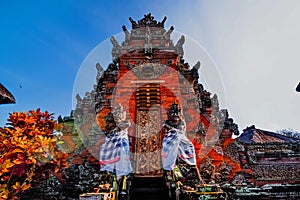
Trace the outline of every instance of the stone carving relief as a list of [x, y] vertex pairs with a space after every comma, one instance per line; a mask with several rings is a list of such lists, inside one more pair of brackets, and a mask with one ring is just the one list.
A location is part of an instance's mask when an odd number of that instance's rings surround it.
[[209, 158], [204, 159], [201, 163], [199, 167], [201, 178], [202, 176], [203, 181], [207, 182], [205, 183], [210, 183], [214, 178], [215, 171], [215, 167], [213, 163], [212, 164], [212, 159], [208, 157]]
[[137, 150], [136, 155], [136, 172], [141, 174], [145, 173], [154, 172], [158, 171], [161, 167], [160, 159], [160, 154], [159, 150], [160, 146], [159, 129], [157, 128], [161, 125], [159, 116], [159, 110], [152, 110], [148, 111], [144, 110], [137, 110], [137, 118], [136, 149]]
[[246, 182], [246, 179], [243, 174], [236, 174], [233, 179], [232, 182], [232, 184], [237, 185], [241, 185], [246, 184], [247, 180]]
[[249, 160], [249, 164], [256, 164], [257, 162], [257, 160], [254, 152], [252, 151], [247, 151], [248, 159]]
[[224, 149], [224, 154], [228, 157], [232, 159], [233, 161], [238, 162], [239, 162], [239, 157], [238, 152], [239, 148], [236, 144], [235, 142], [231, 143]]
[[296, 164], [279, 164], [277, 165], [273, 164], [271, 165], [255, 165], [251, 167], [253, 171], [253, 175], [256, 180], [260, 180], [269, 181], [275, 180], [279, 181], [286, 180], [299, 180], [300, 174], [300, 166]]
[[149, 63], [148, 61], [144, 61], [142, 62], [137, 62], [134, 64], [133, 64], [130, 62], [124, 62], [124, 63], [128, 69], [132, 71], [139, 79], [143, 79], [147, 80], [152, 79], [156, 79], [161, 75], [167, 70], [169, 66], [158, 63], [159, 62], [153, 63], [154, 62]]
[[215, 181], [218, 182], [228, 182], [230, 171], [231, 173], [232, 167], [226, 162], [222, 162], [218, 167], [215, 174]]

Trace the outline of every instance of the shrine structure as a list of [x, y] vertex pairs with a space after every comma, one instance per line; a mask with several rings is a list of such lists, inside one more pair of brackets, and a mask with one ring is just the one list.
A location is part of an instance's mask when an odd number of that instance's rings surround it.
[[[147, 14], [140, 20], [136, 21], [129, 17], [132, 26], [130, 32], [124, 25], [122, 28], [126, 39], [120, 43], [113, 37], [110, 38], [112, 45], [112, 61], [104, 71], [99, 63], [95, 63], [98, 72], [94, 88], [83, 97], [77, 96], [77, 105], [69, 118], [60, 118], [60, 122], [66, 124], [63, 138], [65, 147], [72, 156], [72, 165], [61, 177], [64, 181], [63, 191], [69, 190], [75, 193], [92, 192], [100, 183], [101, 187], [97, 190], [111, 191], [100, 181], [104, 178], [100, 173], [98, 160], [100, 147], [111, 129], [118, 126], [114, 121], [113, 111], [119, 104], [126, 113], [126, 118], [132, 125], [128, 130], [128, 136], [130, 147], [130, 159], [133, 169], [133, 173], [118, 182], [119, 188], [115, 190], [119, 199], [137, 199], [146, 193], [149, 198], [166, 199], [252, 199], [299, 199], [300, 170], [299, 166], [300, 158], [299, 138], [292, 136], [286, 136], [258, 129], [253, 126], [245, 129], [241, 135], [233, 119], [229, 117], [228, 111], [219, 107], [218, 96], [207, 91], [199, 80], [201, 61], [192, 66], [184, 60], [184, 36], [174, 43], [171, 36], [174, 28], [165, 29], [166, 16], [161, 22], [155, 20], [151, 14]], [[189, 141], [193, 143], [197, 164], [192, 167], [178, 160], [174, 169], [171, 174], [167, 174], [162, 167], [162, 142], [167, 131], [162, 126], [169, 118], [168, 112], [173, 112], [171, 108], [178, 108], [176, 112], [180, 109], [186, 128], [185, 133]], [[80, 199], [88, 199], [90, 194], [84, 194]], [[83, 144], [78, 145], [79, 137]], [[74, 180], [74, 176], [82, 178]], [[155, 192], [160, 195], [154, 197]]]
[[[103, 134], [106, 130], [106, 117], [119, 103], [123, 106], [132, 125], [128, 130], [129, 134], [131, 158], [134, 170], [131, 185], [132, 191], [140, 187], [149, 188], [152, 183], [145, 185], [150, 180], [161, 182], [160, 178], [164, 177], [161, 160], [162, 141], [165, 133], [162, 124], [168, 119], [167, 112], [175, 102], [181, 110], [186, 124], [186, 135], [194, 145], [196, 154], [197, 167], [201, 180], [197, 179], [197, 174], [190, 173], [191, 169], [179, 162], [178, 166], [185, 179], [190, 179], [185, 182], [173, 176], [173, 184], [166, 183], [171, 198], [176, 198], [175, 187], [177, 180], [184, 185], [180, 188], [186, 196], [180, 198], [195, 199], [206, 196], [208, 198], [213, 190], [221, 200], [222, 196], [216, 186], [222, 186], [222, 191], [226, 193], [226, 198], [235, 198], [246, 199], [254, 196], [264, 199], [271, 195], [273, 200], [278, 193], [286, 197], [295, 197], [300, 195], [295, 190], [299, 185], [299, 139], [286, 137], [278, 134], [260, 130], [253, 127], [247, 129], [236, 139], [232, 138], [239, 135], [238, 127], [230, 117], [226, 109], [220, 109], [217, 95], [206, 90], [199, 80], [200, 61], [191, 67], [184, 59], [184, 35], [175, 44], [171, 36], [173, 29], [172, 25], [167, 31], [164, 25], [166, 18], [159, 22], [150, 14], [146, 14], [141, 20], [135, 21], [129, 17], [132, 27], [131, 32], [124, 26], [122, 27], [126, 39], [120, 44], [114, 37], [110, 38], [113, 46], [112, 53], [112, 62], [104, 71], [99, 63], [95, 64], [98, 71], [95, 88], [82, 99], [78, 96], [78, 103], [73, 115], [80, 120], [84, 119], [85, 123], [80, 122], [85, 137], [92, 141], [91, 146], [98, 151], [100, 145], [104, 140]], [[89, 124], [89, 130], [85, 128]], [[206, 188], [199, 186], [204, 184]], [[269, 185], [265, 188], [260, 186]], [[102, 137], [98, 135], [102, 132]]]
[[[220, 182], [233, 179], [235, 174], [242, 171], [238, 158], [237, 146], [232, 138], [232, 134], [239, 135], [238, 127], [229, 116], [227, 110], [219, 108], [217, 95], [207, 91], [199, 81], [199, 69], [201, 65], [200, 61], [191, 67], [184, 59], [184, 47], [185, 38], [183, 35], [175, 44], [171, 38], [173, 26], [166, 30], [164, 26], [166, 17], [160, 22], [156, 21], [150, 13], [137, 22], [130, 18], [132, 29], [130, 33], [124, 25], [122, 28], [126, 38], [120, 45], [114, 37], [110, 37], [113, 45], [112, 54], [113, 61], [104, 71], [99, 63], [95, 64], [98, 70], [97, 83], [94, 90], [83, 99], [78, 97], [79, 101], [74, 116], [80, 120], [88, 118], [85, 116], [92, 116], [90, 120], [96, 119], [96, 123], [101, 128], [102, 133], [106, 133], [106, 116], [119, 104], [123, 106], [128, 118], [133, 126], [128, 129], [129, 133], [131, 159], [133, 164], [135, 180], [142, 179], [163, 177], [161, 152], [164, 135], [163, 123], [168, 119], [167, 112], [175, 102], [181, 110], [186, 126], [186, 134], [190, 141], [194, 144], [197, 163], [203, 183]], [[87, 132], [85, 138], [91, 138], [91, 133]], [[98, 146], [91, 149], [99, 149], [99, 141]]]
[[[104, 117], [117, 105], [121, 104], [127, 112], [128, 116], [133, 126], [129, 131], [129, 135], [131, 142], [131, 151], [134, 155], [135, 167], [135, 174], [146, 175], [160, 173], [161, 165], [160, 151], [163, 135], [162, 130], [162, 124], [167, 118], [167, 111], [175, 101], [182, 111], [186, 124], [188, 137], [194, 144], [196, 148], [197, 160], [199, 164], [207, 157], [214, 154], [214, 161], [217, 167], [224, 162], [228, 163], [232, 169], [230, 176], [231, 179], [235, 171], [239, 171], [240, 169], [237, 159], [234, 160], [230, 158], [231, 150], [230, 145], [233, 141], [232, 134], [238, 135], [237, 125], [229, 117], [227, 111], [219, 108], [217, 95], [211, 95], [211, 93], [205, 90], [202, 84], [198, 82], [199, 74], [200, 62], [192, 67], [184, 61], [183, 56], [184, 55], [183, 46], [185, 39], [183, 35], [175, 45], [171, 38], [171, 34], [174, 28], [170, 27], [168, 31], [164, 28], [165, 17], [162, 22], [158, 22], [149, 14], [137, 22], [130, 18], [132, 25], [132, 29], [130, 33], [124, 25], [125, 41], [120, 45], [112, 36], [111, 40], [113, 45], [112, 55], [113, 61], [104, 72], [102, 77], [99, 78], [94, 96], [95, 96], [95, 105], [98, 123], [105, 133]], [[200, 156], [203, 151], [211, 151], [208, 155]], [[217, 149], [222, 149], [221, 152], [226, 152], [224, 156], [218, 153]]]

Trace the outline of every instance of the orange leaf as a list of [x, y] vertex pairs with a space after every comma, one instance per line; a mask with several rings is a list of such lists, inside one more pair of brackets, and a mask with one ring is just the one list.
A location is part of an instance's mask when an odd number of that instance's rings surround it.
[[18, 148], [14, 150], [13, 149], [12, 153], [20, 153], [24, 151]]
[[14, 184], [13, 187], [15, 190], [21, 189], [20, 188], [20, 182], [16, 182], [15, 186]]
[[36, 163], [36, 159], [34, 157], [30, 157], [30, 159], [35, 165]]
[[3, 199], [8, 199], [8, 191], [7, 194], [4, 194], [0, 197]]
[[23, 183], [23, 186], [21, 188], [22, 191], [24, 191], [30, 188], [32, 186], [30, 184], [26, 184], [24, 185]]
[[4, 168], [0, 171], [3, 173], [6, 173], [11, 171], [6, 168]]
[[17, 159], [13, 161], [13, 163], [18, 165], [19, 164], [25, 163], [24, 162], [24, 160]]
[[2, 166], [4, 168], [10, 168], [14, 166], [14, 163], [11, 162], [10, 159], [6, 159], [8, 160], [5, 160]]

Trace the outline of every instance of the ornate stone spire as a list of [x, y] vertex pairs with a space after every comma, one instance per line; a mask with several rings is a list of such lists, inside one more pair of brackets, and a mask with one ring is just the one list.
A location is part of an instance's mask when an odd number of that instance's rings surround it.
[[145, 17], [140, 20], [139, 19], [137, 24], [136, 20], [135, 22], [130, 16], [129, 19], [132, 24], [132, 29], [134, 29], [144, 27], [159, 27], [164, 28], [164, 24], [167, 18], [168, 17], [164, 17], [162, 21], [161, 22], [157, 22], [151, 14], [152, 13], [149, 13], [143, 16]]
[[183, 35], [178, 41], [175, 46], [171, 38], [171, 34], [175, 28], [172, 25], [167, 31], [164, 27], [164, 24], [167, 18], [165, 16], [161, 22], [156, 21], [150, 13], [143, 16], [145, 17], [137, 21], [136, 21], [129, 17], [132, 26], [132, 30], [128, 30], [124, 24], [122, 27], [122, 29], [125, 35], [125, 40], [119, 44], [117, 40], [113, 37], [110, 38], [113, 48], [112, 52], [113, 60], [117, 60], [119, 56], [127, 54], [129, 52], [139, 51], [144, 53], [150, 55], [155, 51], [160, 51], [160, 50], [164, 51], [173, 52], [181, 56], [184, 54], [183, 50], [183, 46], [185, 39]]

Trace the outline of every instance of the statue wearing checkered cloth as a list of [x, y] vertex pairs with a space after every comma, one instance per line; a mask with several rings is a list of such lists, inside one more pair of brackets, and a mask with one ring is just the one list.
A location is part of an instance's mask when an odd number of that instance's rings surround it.
[[186, 162], [189, 165], [196, 165], [196, 161], [195, 150], [193, 145], [186, 136], [186, 126], [185, 122], [182, 117], [181, 109], [178, 108], [178, 103], [174, 102], [168, 112], [168, 119], [164, 125], [163, 125], [166, 131], [166, 133], [162, 143], [162, 162], [164, 170], [173, 170], [176, 163], [176, 159], [179, 158]]
[[100, 165], [100, 171], [104, 171], [115, 172], [118, 178], [124, 175], [127, 175], [132, 172], [132, 168], [130, 160], [130, 155], [128, 135], [127, 129], [131, 126], [130, 122], [126, 120], [126, 111], [123, 112], [123, 107], [119, 104], [113, 111], [109, 113], [105, 120], [106, 120], [106, 128], [108, 133], [105, 139], [105, 142], [101, 145], [100, 150], [100, 157], [99, 161]]

